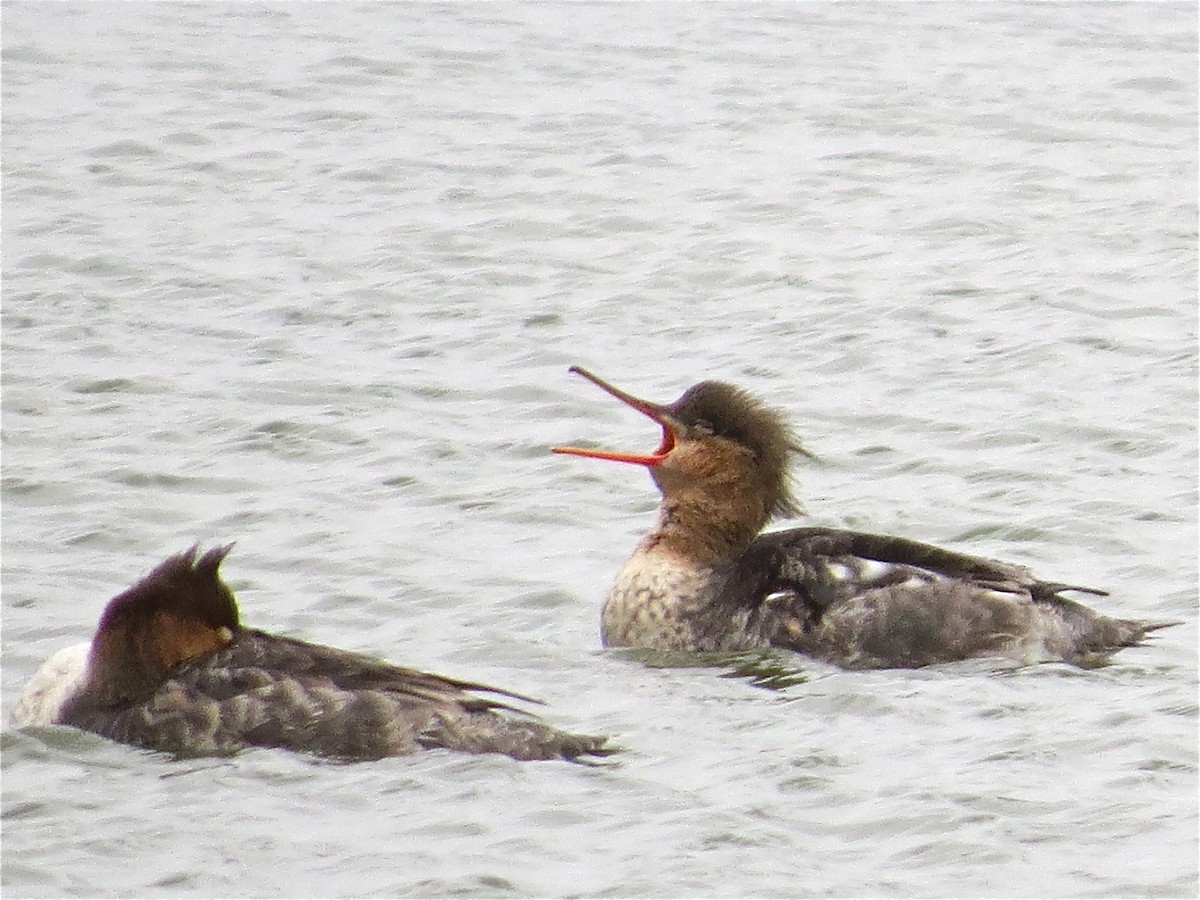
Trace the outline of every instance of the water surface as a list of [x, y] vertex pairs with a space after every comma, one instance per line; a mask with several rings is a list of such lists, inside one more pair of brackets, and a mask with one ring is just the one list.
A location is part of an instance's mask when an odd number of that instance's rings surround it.
[[[250, 624], [536, 695], [555, 725], [610, 734], [627, 749], [615, 766], [593, 768], [441, 753], [341, 766], [264, 750], [221, 761], [178, 762], [69, 731], [3, 732], [3, 886], [9, 896], [1157, 896], [1197, 894], [1196, 18], [1194, 4], [251, 5], [8, 3], [3, 8], [3, 710], [46, 655], [89, 635], [105, 602], [167, 554], [194, 543], [238, 542], [225, 568]], [[732, 380], [786, 409], [819, 461], [799, 471], [809, 522], [897, 533], [1031, 566], [1045, 577], [1109, 589], [1097, 604], [1114, 615], [1185, 622], [1101, 669], [969, 665], [852, 674], [784, 657], [789, 686], [767, 690], [717, 667], [667, 665], [598, 648], [598, 606], [617, 567], [652, 519], [656, 496], [643, 471], [547, 454], [560, 441], [651, 448], [655, 429], [565, 370], [575, 362], [662, 401], [706, 376]]]

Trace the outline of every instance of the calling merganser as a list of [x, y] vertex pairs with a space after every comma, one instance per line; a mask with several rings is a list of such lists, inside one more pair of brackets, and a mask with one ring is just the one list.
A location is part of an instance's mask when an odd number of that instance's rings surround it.
[[810, 527], [760, 533], [773, 516], [798, 512], [789, 482], [789, 462], [804, 450], [780, 413], [738, 387], [716, 381], [696, 383], [671, 405], [655, 403], [628, 394], [581, 367], [570, 369], [661, 426], [660, 445], [647, 455], [558, 445], [553, 452], [646, 466], [662, 497], [657, 521], [619, 573], [602, 609], [602, 638], [605, 646], [688, 651], [735, 651], [778, 646], [849, 668], [917, 667], [984, 656], [1008, 656], [1024, 662], [1057, 660], [1080, 663], [1141, 643], [1148, 632], [1173, 624], [1110, 618], [1062, 595], [1065, 591], [1104, 596], [1103, 590], [1038, 580], [1020, 566], [959, 553], [907, 539], [831, 528]]

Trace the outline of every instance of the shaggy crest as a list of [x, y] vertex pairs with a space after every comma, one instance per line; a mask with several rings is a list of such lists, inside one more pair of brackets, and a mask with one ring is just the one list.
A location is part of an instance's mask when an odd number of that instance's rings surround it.
[[233, 545], [211, 549], [197, 559], [198, 547], [168, 558], [137, 583], [111, 600], [100, 619], [91, 653], [92, 680], [88, 690], [100, 705], [134, 702], [150, 695], [179, 665], [228, 643], [239, 626], [239, 614], [234, 596], [218, 575], [219, 566]]
[[795, 436], [783, 414], [741, 388], [720, 381], [703, 381], [691, 387], [669, 408], [673, 416], [689, 427], [708, 431], [716, 436], [725, 438], [751, 450], [758, 460], [760, 477], [769, 500], [768, 509], [775, 515], [793, 515], [800, 512], [800, 507], [793, 494], [789, 471], [792, 454], [811, 456]]
[[168, 612], [179, 618], [212, 628], [238, 628], [240, 615], [234, 597], [219, 575], [219, 566], [232, 549], [233, 544], [211, 549], [198, 558], [198, 545], [167, 558], [137, 583], [111, 600], [100, 621], [98, 631], [127, 625], [140, 618], [148, 619], [156, 613]]

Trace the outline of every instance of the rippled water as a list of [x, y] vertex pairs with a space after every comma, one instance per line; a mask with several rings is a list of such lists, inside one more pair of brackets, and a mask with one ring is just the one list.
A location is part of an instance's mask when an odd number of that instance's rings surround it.
[[[197, 542], [239, 542], [226, 567], [248, 623], [538, 695], [556, 725], [612, 734], [627, 752], [602, 769], [433, 753], [369, 764], [333, 765], [270, 751], [184, 764], [65, 730], [3, 733], [3, 885], [6, 895], [566, 895], [1195, 896], [1197, 887], [1196, 5], [124, 5], [8, 3], [3, 10], [3, 696], [5, 713], [42, 658], [90, 633], [105, 602], [165, 555]], [[784, 657], [779, 690], [710, 669], [598, 649], [598, 607], [610, 578], [652, 516], [656, 497], [643, 472], [548, 455], [552, 442], [591, 440], [638, 449], [656, 440], [651, 426], [565, 371], [579, 362], [637, 392], [668, 401], [702, 376], [735, 380], [788, 410], [819, 461], [800, 472], [810, 522], [892, 532], [1031, 565], [1046, 577], [1107, 587], [1106, 612], [1186, 623], [1097, 670], [1048, 665], [1008, 671], [978, 662], [919, 671], [849, 673]]]

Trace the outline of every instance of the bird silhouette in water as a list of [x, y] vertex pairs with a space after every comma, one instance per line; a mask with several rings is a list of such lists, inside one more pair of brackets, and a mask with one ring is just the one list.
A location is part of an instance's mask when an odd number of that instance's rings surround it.
[[1072, 592], [1103, 596], [1103, 590], [1039, 580], [1021, 566], [977, 557], [902, 538], [832, 528], [808, 527], [761, 533], [772, 517], [799, 511], [790, 488], [789, 465], [796, 454], [805, 452], [781, 414], [740, 388], [718, 381], [702, 381], [671, 404], [654, 403], [626, 393], [585, 369], [570, 369], [661, 426], [661, 439], [655, 451], [639, 454], [569, 446], [551, 448], [558, 453], [646, 466], [662, 496], [656, 523], [621, 569], [602, 607], [602, 638], [605, 646], [684, 651], [736, 651], [777, 646], [849, 668], [916, 667], [983, 656], [1004, 656], [1024, 662], [1059, 660], [1078, 663], [1141, 643], [1149, 631], [1178, 623], [1109, 618], [1063, 595]]
[[201, 555], [196, 547], [167, 559], [107, 605], [92, 641], [55, 653], [31, 680], [13, 711], [14, 725], [68, 725], [125, 743], [182, 756], [224, 755], [254, 747], [280, 748], [346, 760], [376, 759], [433, 748], [507, 755], [520, 760], [584, 760], [613, 753], [605, 738], [561, 732], [513, 705], [534, 700], [507, 691], [397, 666], [368, 656], [242, 627], [235, 597], [217, 571], [231, 547], [214, 548]]

